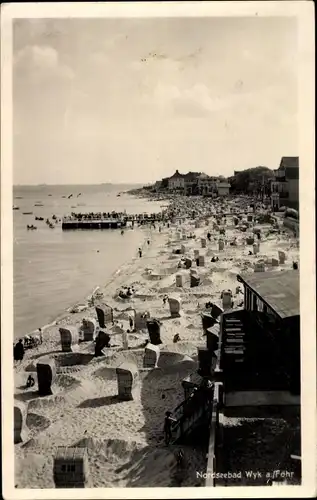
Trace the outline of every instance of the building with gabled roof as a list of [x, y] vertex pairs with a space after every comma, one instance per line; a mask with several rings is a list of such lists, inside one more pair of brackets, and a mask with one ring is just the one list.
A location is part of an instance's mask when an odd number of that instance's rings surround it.
[[276, 210], [283, 206], [296, 209], [299, 209], [299, 157], [288, 157], [284, 156], [281, 160], [279, 168], [274, 171], [274, 178], [271, 183], [271, 206]]
[[175, 191], [184, 190], [185, 182], [185, 175], [180, 173], [177, 169], [174, 174], [168, 179], [168, 189], [172, 191]]

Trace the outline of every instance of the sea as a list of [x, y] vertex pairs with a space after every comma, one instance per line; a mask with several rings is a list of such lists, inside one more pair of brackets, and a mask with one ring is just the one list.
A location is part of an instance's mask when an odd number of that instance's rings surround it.
[[[74, 212], [121, 212], [125, 210], [128, 214], [145, 213], [156, 213], [162, 210], [162, 203], [134, 197], [123, 192], [140, 186], [100, 184], [102, 185], [67, 185], [16, 186], [13, 190], [13, 202], [20, 210], [13, 210], [13, 232], [14, 236], [13, 253], [14, 299], [14, 338], [22, 336], [52, 322], [72, 305], [82, 302], [98, 286], [106, 284], [107, 280], [123, 265], [136, 256], [138, 247], [142, 244], [146, 236], [143, 229], [126, 229], [123, 236], [119, 229], [91, 230], [74, 230], [62, 231], [61, 222], [52, 229], [45, 223], [46, 218], [52, 219], [53, 214], [60, 218]], [[36, 225], [37, 230], [27, 230], [27, 225]], [[44, 221], [35, 220], [35, 216], [43, 217]], [[25, 212], [33, 212], [26, 216]]]

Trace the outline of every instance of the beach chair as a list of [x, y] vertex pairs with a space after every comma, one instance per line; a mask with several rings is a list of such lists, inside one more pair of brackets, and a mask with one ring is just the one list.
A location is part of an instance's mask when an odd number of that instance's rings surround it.
[[106, 323], [113, 323], [113, 309], [109, 306], [105, 305], [103, 306], [95, 307], [96, 312], [100, 328], [106, 328]]

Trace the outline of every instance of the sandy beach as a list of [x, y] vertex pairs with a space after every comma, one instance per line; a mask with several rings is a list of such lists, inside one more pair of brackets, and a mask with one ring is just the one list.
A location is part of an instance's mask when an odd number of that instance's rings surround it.
[[[17, 488], [53, 488], [53, 457], [57, 446], [86, 446], [88, 451], [90, 487], [174, 486], [175, 480], [177, 446], [165, 446], [163, 438], [163, 424], [165, 411], [175, 409], [185, 398], [181, 380], [197, 371], [197, 347], [206, 345], [200, 314], [209, 300], [222, 308], [221, 291], [231, 289], [235, 308], [241, 306], [243, 299], [236, 277], [240, 272], [253, 273], [255, 264], [262, 260], [267, 271], [276, 272], [292, 268], [292, 261], [299, 261], [298, 239], [283, 227], [272, 231], [272, 223], [247, 222], [247, 202], [242, 203], [240, 224], [235, 226], [232, 215], [228, 215], [217, 225], [216, 209], [223, 210], [223, 205], [202, 202], [189, 198], [174, 202], [179, 211], [171, 224], [144, 229], [144, 240], [142, 257], [137, 256], [114, 274], [108, 282], [96, 291], [95, 304], [106, 304], [113, 308], [114, 324], [107, 331], [111, 337], [111, 347], [105, 350], [105, 356], [94, 358], [94, 342], [80, 342], [76, 350], [78, 360], [74, 362], [74, 353], [62, 353], [59, 328], [70, 324], [80, 329], [83, 318], [97, 318], [94, 306], [83, 303], [74, 313], [69, 313], [43, 331], [43, 344], [27, 351], [21, 364], [15, 367], [15, 402], [23, 407], [26, 417], [26, 439], [15, 447], [15, 483]], [[149, 336], [146, 330], [128, 333], [129, 350], [123, 349], [121, 327], [125, 332], [129, 327], [128, 316], [124, 311], [129, 308], [148, 313], [161, 321], [161, 343], [158, 367], [154, 369], [143, 369], [144, 345]], [[54, 356], [58, 371], [52, 388], [53, 396], [39, 397], [37, 393], [37, 383], [30, 389], [25, 388], [26, 379], [31, 372], [37, 381], [36, 363], [44, 355]], [[118, 390], [116, 368], [124, 361], [132, 362], [138, 368], [139, 379], [133, 392], [133, 400], [121, 402], [117, 398]], [[203, 448], [183, 447], [188, 470], [181, 486], [203, 486], [203, 480], [196, 478], [196, 471], [203, 471], [206, 466], [206, 456]], [[200, 278], [200, 286], [190, 287], [190, 270], [177, 267], [183, 257], [190, 258]], [[177, 294], [181, 302], [181, 316], [176, 318], [171, 317], [168, 302], [163, 304], [163, 296]], [[246, 244], [246, 236], [259, 228], [261, 235], [259, 252], [255, 255], [251, 252], [252, 246]], [[135, 293], [130, 299], [121, 299], [117, 294], [123, 286], [134, 287]], [[278, 259], [279, 249], [286, 253], [285, 264], [272, 265], [272, 259]], [[196, 266], [194, 250], [204, 257], [204, 265]], [[218, 238], [224, 239], [224, 250], [219, 250]], [[176, 275], [181, 275], [182, 286], [176, 286]], [[249, 226], [246, 233], [240, 230], [244, 222]], [[179, 333], [180, 341], [173, 344], [174, 335]], [[194, 219], [190, 214], [193, 207], [197, 210]], [[73, 358], [72, 364], [65, 361], [68, 356]], [[240, 205], [233, 200], [229, 205]], [[218, 235], [223, 228], [225, 235]], [[210, 242], [206, 236], [210, 232]]]

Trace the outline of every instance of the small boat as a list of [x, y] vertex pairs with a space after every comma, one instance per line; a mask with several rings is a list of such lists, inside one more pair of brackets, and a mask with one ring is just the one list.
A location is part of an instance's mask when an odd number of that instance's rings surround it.
[[27, 225], [27, 229], [30, 230], [35, 230], [38, 228], [36, 226], [32, 225]]
[[53, 194], [48, 194], [49, 197], [53, 196], [51, 195]]
[[66, 198], [65, 194], [64, 196], [63, 194], [62, 198]]
[[43, 207], [44, 205], [40, 202], [38, 202], [33, 205], [36, 207]]
[[42, 221], [44, 221], [44, 218], [42, 217], [37, 217], [36, 215], [35, 220]]
[[121, 196], [120, 192], [118, 195], [117, 193], [117, 197], [120, 197]]
[[20, 208], [19, 207], [14, 205], [13, 208], [13, 210], [19, 210]]
[[31, 215], [34, 213], [32, 212], [23, 212], [23, 215]]
[[16, 196], [15, 199], [22, 199], [24, 198], [20, 196]]

